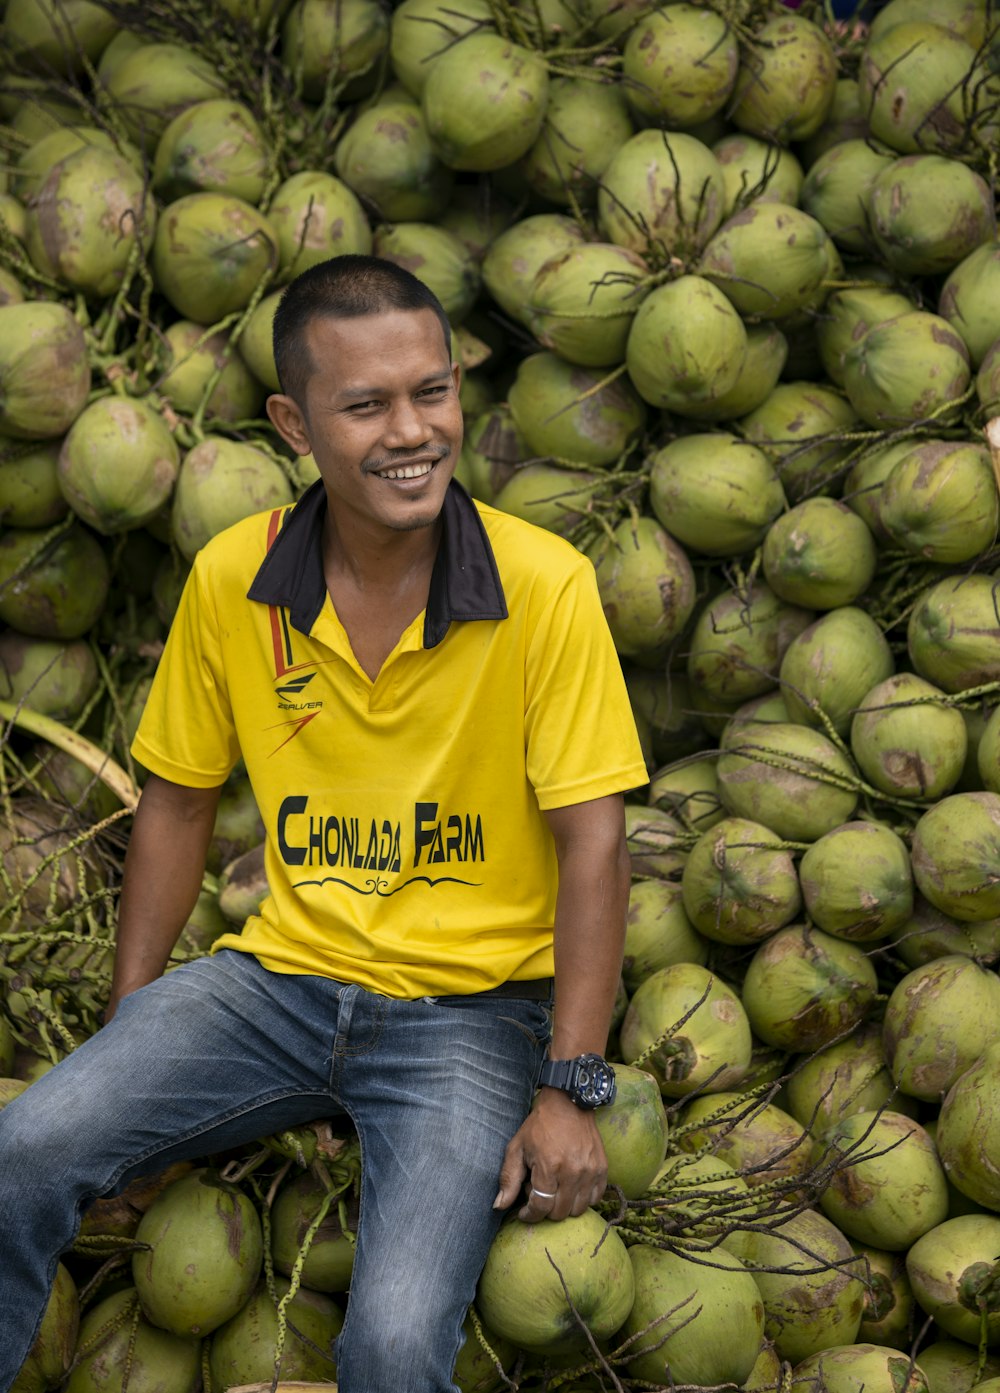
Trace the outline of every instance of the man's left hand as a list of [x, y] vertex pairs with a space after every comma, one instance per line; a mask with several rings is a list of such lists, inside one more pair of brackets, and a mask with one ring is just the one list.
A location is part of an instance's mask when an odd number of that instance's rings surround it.
[[571, 1215], [578, 1216], [601, 1199], [606, 1186], [607, 1162], [601, 1137], [592, 1112], [581, 1110], [561, 1091], [544, 1087], [537, 1095], [533, 1110], [508, 1144], [500, 1174], [500, 1189], [493, 1208], [509, 1208], [517, 1199], [523, 1185], [528, 1182], [528, 1198], [517, 1214], [522, 1221], [535, 1222], [545, 1218], [558, 1221]]

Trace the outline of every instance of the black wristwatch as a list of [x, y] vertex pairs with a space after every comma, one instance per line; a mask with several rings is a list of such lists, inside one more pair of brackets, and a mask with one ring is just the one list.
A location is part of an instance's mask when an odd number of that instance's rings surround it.
[[612, 1103], [616, 1095], [615, 1070], [597, 1053], [588, 1053], [569, 1060], [546, 1060], [542, 1065], [539, 1077], [539, 1086], [553, 1087], [567, 1092], [572, 1102], [579, 1108], [590, 1110]]

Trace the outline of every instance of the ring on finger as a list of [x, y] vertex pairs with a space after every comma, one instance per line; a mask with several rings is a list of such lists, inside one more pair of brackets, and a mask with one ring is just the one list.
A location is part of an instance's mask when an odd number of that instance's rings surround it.
[[556, 1196], [555, 1192], [544, 1192], [533, 1187], [532, 1186], [529, 1193], [540, 1198], [547, 1199], [554, 1199]]

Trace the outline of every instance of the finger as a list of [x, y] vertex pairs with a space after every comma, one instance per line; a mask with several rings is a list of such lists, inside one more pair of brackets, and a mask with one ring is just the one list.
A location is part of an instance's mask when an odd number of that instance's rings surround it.
[[521, 1145], [516, 1138], [508, 1144], [500, 1172], [500, 1188], [493, 1205], [493, 1209], [507, 1209], [514, 1203], [526, 1179], [527, 1170]]
[[556, 1217], [556, 1212], [561, 1205], [557, 1183], [543, 1185], [540, 1180], [537, 1185], [533, 1184], [529, 1188], [526, 1202], [519, 1212], [518, 1217], [525, 1222], [533, 1223], [545, 1218]]

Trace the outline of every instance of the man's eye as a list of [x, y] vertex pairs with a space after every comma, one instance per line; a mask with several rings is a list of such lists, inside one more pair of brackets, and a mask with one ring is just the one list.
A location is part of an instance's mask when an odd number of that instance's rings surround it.
[[420, 395], [424, 396], [431, 395], [441, 395], [448, 390], [447, 384], [440, 384], [423, 390]]

